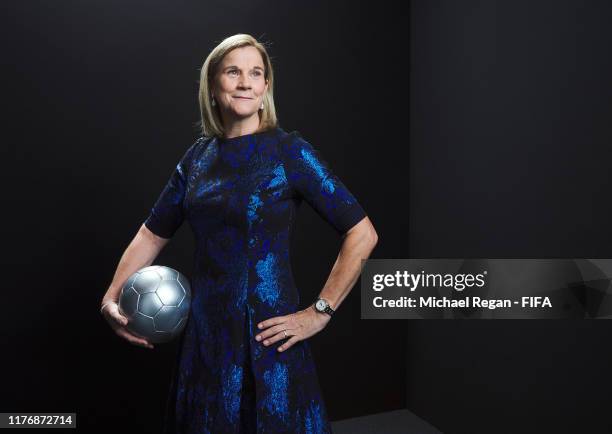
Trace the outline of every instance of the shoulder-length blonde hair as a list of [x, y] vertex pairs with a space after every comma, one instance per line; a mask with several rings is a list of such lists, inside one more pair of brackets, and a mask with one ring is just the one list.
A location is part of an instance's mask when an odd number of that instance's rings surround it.
[[260, 111], [260, 123], [257, 131], [264, 131], [278, 126], [273, 96], [274, 75], [271, 61], [264, 46], [249, 34], [237, 34], [226, 38], [213, 49], [206, 59], [201, 69], [199, 87], [199, 102], [201, 119], [198, 123], [201, 127], [201, 131], [204, 136], [215, 136], [222, 137], [225, 132], [217, 106], [211, 106], [211, 88], [219, 66], [225, 55], [234, 49], [246, 46], [253, 46], [260, 52], [264, 65], [264, 77], [268, 82], [267, 91], [263, 98], [264, 109]]

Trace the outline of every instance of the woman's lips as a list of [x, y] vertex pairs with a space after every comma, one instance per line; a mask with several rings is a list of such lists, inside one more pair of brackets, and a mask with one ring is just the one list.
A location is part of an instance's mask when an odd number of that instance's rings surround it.
[[251, 99], [253, 98], [241, 97], [235, 97], [233, 98], [244, 99]]

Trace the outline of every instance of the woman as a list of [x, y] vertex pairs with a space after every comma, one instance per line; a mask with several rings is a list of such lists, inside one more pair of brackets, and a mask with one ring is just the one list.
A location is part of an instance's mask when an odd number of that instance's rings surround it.
[[[138, 233], [122, 257], [112, 283], [102, 301], [102, 311], [116, 333], [135, 344], [153, 348], [149, 342], [128, 332], [116, 302], [122, 285], [133, 272], [150, 264], [186, 218], [197, 238], [190, 315], [179, 345], [180, 355], [173, 379], [166, 420], [166, 433], [327, 433], [331, 431], [314, 364], [306, 339], [322, 330], [357, 280], [362, 260], [368, 257], [377, 242], [376, 232], [360, 205], [320, 157], [319, 153], [296, 132], [287, 133], [278, 126], [273, 99], [273, 69], [265, 48], [250, 35], [238, 34], [223, 40], [210, 54], [202, 67], [199, 96], [203, 133], [185, 153]], [[298, 311], [299, 295], [292, 278], [289, 256], [290, 230], [303, 198], [343, 236], [342, 248], [318, 302]]]

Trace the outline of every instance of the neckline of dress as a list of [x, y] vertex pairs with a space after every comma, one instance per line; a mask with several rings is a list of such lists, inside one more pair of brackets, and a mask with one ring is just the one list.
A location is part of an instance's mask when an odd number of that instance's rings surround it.
[[280, 127], [276, 127], [265, 130], [256, 132], [229, 138], [221, 137], [216, 137], [220, 144], [230, 144], [248, 141], [253, 138], [257, 138], [261, 136], [271, 135], [277, 131]]

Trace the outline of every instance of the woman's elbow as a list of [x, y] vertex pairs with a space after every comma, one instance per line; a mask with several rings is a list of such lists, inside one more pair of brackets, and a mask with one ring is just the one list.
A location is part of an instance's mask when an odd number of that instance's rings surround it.
[[373, 225], [370, 222], [368, 233], [368, 239], [371, 246], [371, 248], [373, 248], [377, 245], [378, 241], [378, 235]]
[[347, 232], [346, 236], [347, 235], [353, 234], [365, 243], [372, 249], [374, 248], [378, 241], [378, 235], [376, 231], [369, 218], [365, 217], [362, 221], [357, 224]]
[[372, 228], [372, 233], [373, 245], [375, 246], [378, 242], [378, 235], [376, 231], [375, 231], [373, 227]]

